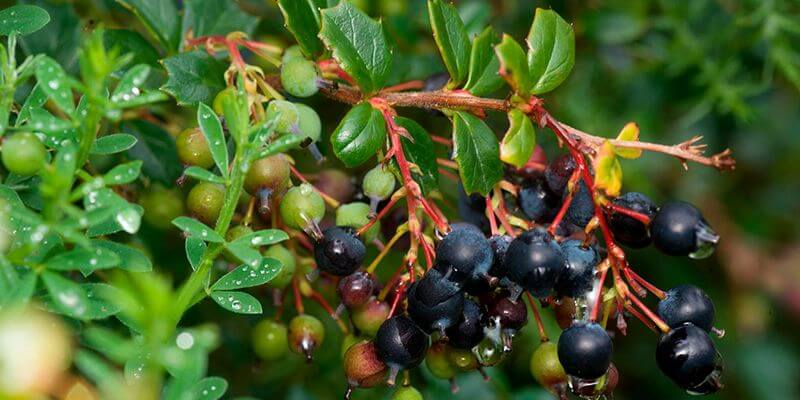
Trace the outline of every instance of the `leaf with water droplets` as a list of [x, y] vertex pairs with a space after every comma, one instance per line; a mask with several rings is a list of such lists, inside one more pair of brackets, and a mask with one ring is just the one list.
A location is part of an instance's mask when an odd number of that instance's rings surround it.
[[121, 261], [117, 254], [107, 249], [103, 248], [87, 249], [77, 248], [72, 250], [58, 254], [45, 261], [44, 265], [48, 270], [65, 271], [79, 270], [85, 273], [89, 273], [96, 270], [111, 268], [119, 265]]
[[136, 137], [128, 134], [121, 133], [119, 134], [113, 134], [104, 136], [97, 139], [94, 143], [91, 153], [95, 155], [106, 155], [118, 153], [129, 149], [137, 143]]
[[42, 89], [59, 108], [70, 115], [74, 115], [75, 109], [72, 92], [70, 87], [71, 83], [62, 67], [54, 60], [48, 57], [40, 58], [36, 71], [36, 77]]
[[221, 398], [227, 390], [228, 384], [225, 379], [218, 377], [207, 377], [196, 383], [192, 389], [192, 399], [201, 400], [217, 400]]
[[33, 33], [44, 27], [50, 20], [49, 14], [43, 9], [37, 6], [29, 5], [16, 5], [0, 11], [0, 36], [8, 36], [12, 34], [21, 35], [25, 35]]
[[228, 290], [244, 288], [262, 285], [273, 279], [282, 270], [282, 265], [278, 260], [271, 258], [261, 258], [259, 262], [255, 266], [246, 264], [241, 265], [232, 271], [222, 277], [212, 286], [212, 290], [216, 291], [221, 290]]
[[11, 288], [0, 295], [0, 307], [4, 307], [27, 303], [33, 295], [35, 290], [38, 276], [36, 273], [28, 270], [19, 274], [21, 275], [10, 284]]
[[185, 175], [201, 181], [209, 182], [219, 184], [225, 184], [225, 180], [221, 177], [205, 169], [195, 166], [191, 166], [184, 171]]
[[62, 314], [81, 319], [86, 317], [89, 305], [89, 299], [85, 290], [80, 285], [53, 272], [45, 271], [41, 276], [45, 286], [50, 295], [54, 310]]
[[115, 103], [121, 101], [129, 101], [141, 95], [142, 93], [142, 86], [146, 81], [151, 71], [150, 65], [140, 64], [131, 68], [122, 76], [112, 95], [110, 100]]
[[275, 244], [289, 239], [288, 235], [284, 231], [277, 229], [264, 229], [266, 230], [261, 230], [242, 236], [233, 241], [233, 243], [246, 245], [252, 247], [256, 247]]
[[224, 135], [221, 123], [216, 114], [210, 107], [201, 102], [198, 107], [197, 120], [203, 134], [209, 146], [211, 153], [216, 165], [223, 176], [227, 179], [228, 175], [228, 153]]
[[113, 168], [104, 175], [103, 178], [104, 182], [108, 185], [118, 185], [130, 183], [137, 179], [140, 173], [143, 163], [142, 159], [119, 165]]
[[152, 270], [152, 262], [143, 252], [136, 248], [112, 241], [108, 240], [101, 240], [93, 240], [92, 243], [96, 248], [102, 248], [116, 254], [120, 260], [118, 267], [124, 270], [132, 272], [147, 272]]
[[83, 318], [93, 320], [104, 319], [117, 314], [122, 310], [115, 300], [121, 295], [118, 289], [108, 284], [102, 283], [86, 283], [81, 285], [85, 292], [88, 299], [88, 308]]
[[238, 261], [251, 265], [257, 265], [262, 257], [259, 251], [255, 250], [250, 246], [246, 244], [242, 243], [227, 243], [226, 246], [226, 250]]
[[199, 221], [195, 219], [187, 217], [178, 217], [172, 221], [173, 225], [177, 226], [178, 228], [192, 236], [197, 237], [207, 242], [218, 243], [225, 243], [224, 239], [216, 231]]
[[206, 243], [200, 238], [195, 236], [191, 236], [186, 239], [185, 244], [185, 249], [187, 258], [193, 270], [197, 269], [207, 248]]
[[15, 126], [20, 126], [29, 119], [31, 110], [41, 108], [47, 100], [47, 95], [42, 88], [42, 84], [37, 83], [33, 88], [23, 104], [18, 114], [15, 122]]
[[210, 297], [223, 308], [232, 312], [242, 314], [262, 314], [262, 306], [256, 298], [245, 292], [231, 291], [212, 291]]

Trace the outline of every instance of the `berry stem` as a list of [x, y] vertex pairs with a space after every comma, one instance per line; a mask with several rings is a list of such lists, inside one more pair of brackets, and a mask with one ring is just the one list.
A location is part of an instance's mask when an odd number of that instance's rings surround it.
[[549, 341], [549, 338], [544, 327], [539, 310], [536, 304], [536, 301], [530, 293], [526, 291], [525, 293], [527, 297], [535, 319], [537, 326], [540, 339], [542, 343]]
[[293, 175], [303, 182], [311, 185], [314, 189], [325, 201], [329, 205], [334, 209], [340, 207], [340, 202], [335, 199], [329, 195], [325, 193], [315, 186], [311, 184], [305, 176], [293, 165], [289, 164], [290, 169]]
[[498, 235], [498, 228], [492, 204], [492, 200], [490, 195], [486, 195], [485, 202], [486, 205], [485, 210], [485, 214], [489, 222], [491, 235], [494, 236]]
[[508, 235], [513, 238], [517, 237], [516, 236], [516, 232], [510, 222], [508, 216], [508, 212], [505, 201], [502, 191], [499, 186], [496, 186], [493, 191], [494, 191], [494, 195], [498, 202], [498, 206], [494, 210], [495, 214]]
[[299, 281], [297, 277], [292, 278], [292, 288], [294, 297], [295, 305], [296, 312], [301, 315], [305, 313], [299, 288]]
[[372, 218], [364, 225], [357, 230], [356, 234], [360, 236], [364, 234], [368, 230], [377, 222], [386, 216], [386, 215], [393, 207], [401, 197], [405, 195], [405, 188], [401, 188], [393, 194], [388, 203]]
[[644, 214], [636, 212], [625, 207], [619, 205], [612, 202], [609, 202], [604, 206], [611, 211], [625, 215], [635, 219], [640, 222], [646, 225], [650, 225], [650, 217]]
[[326, 311], [336, 323], [342, 333], [346, 335], [350, 332], [347, 326], [334, 310], [323, 296], [317, 292], [312, 290], [308, 296], [326, 310]]
[[557, 214], [554, 218], [548, 230], [551, 236], [555, 236], [558, 227], [561, 223], [569, 208], [572, 202], [576, 189], [576, 185], [577, 181], [580, 177], [579, 170], [575, 170], [569, 180], [569, 189], [563, 201], [562, 205]]
[[404, 234], [408, 232], [407, 225], [401, 225], [396, 231], [395, 235], [389, 241], [370, 264], [366, 270], [366, 273], [373, 274], [377, 266], [390, 251], [393, 246]]

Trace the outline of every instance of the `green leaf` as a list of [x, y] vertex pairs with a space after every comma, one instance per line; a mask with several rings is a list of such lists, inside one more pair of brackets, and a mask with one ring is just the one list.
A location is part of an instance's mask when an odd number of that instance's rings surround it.
[[30, 118], [32, 110], [41, 108], [46, 103], [48, 96], [41, 87], [38, 81], [29, 94], [18, 114], [15, 122], [15, 126], [20, 126]]
[[6, 307], [9, 306], [19, 305], [28, 303], [35, 291], [38, 278], [37, 274], [31, 271], [28, 271], [21, 274], [21, 276], [11, 284], [11, 290], [0, 295], [0, 306]]
[[127, 8], [137, 16], [153, 36], [162, 43], [167, 50], [171, 52], [178, 49], [180, 38], [180, 21], [177, 8], [174, 1], [168, 0], [117, 0], [117, 2]]
[[184, 171], [185, 175], [201, 181], [203, 181], [220, 184], [225, 184], [225, 179], [205, 169], [195, 166], [191, 166]]
[[266, 283], [273, 279], [282, 270], [282, 264], [278, 260], [271, 258], [262, 258], [255, 266], [246, 264], [241, 265], [232, 271], [220, 278], [211, 288], [212, 291], [228, 290], [252, 287], [261, 285]]
[[574, 64], [575, 56], [575, 41], [573, 28], [554, 11], [537, 8], [533, 23], [527, 39], [529, 48], [528, 61], [532, 81], [531, 94], [537, 95], [551, 91], [563, 82], [569, 75]]
[[143, 213], [143, 208], [137, 204], [131, 204], [108, 188], [101, 188], [93, 191], [91, 190], [85, 194], [83, 203], [86, 210], [92, 212], [97, 209], [109, 208], [113, 210], [114, 218], [91, 226], [87, 231], [88, 236], [93, 237], [115, 233], [123, 230], [128, 233], [136, 233], [140, 226]]
[[306, 57], [313, 58], [319, 55], [324, 50], [323, 45], [318, 36], [320, 28], [320, 16], [316, 5], [310, 0], [277, 0], [278, 5], [284, 17], [286, 27], [292, 34]]
[[289, 236], [284, 231], [277, 229], [264, 229], [266, 230], [261, 230], [242, 236], [233, 241], [232, 243], [247, 245], [253, 247], [272, 245], [289, 239]]
[[201, 102], [211, 104], [217, 93], [226, 87], [224, 76], [226, 65], [202, 50], [197, 50], [190, 52], [184, 53], [168, 58], [162, 61], [168, 73], [168, 80], [161, 89], [175, 97], [180, 105], [191, 105]]
[[216, 231], [199, 221], [195, 219], [187, 217], [178, 217], [172, 221], [173, 224], [183, 231], [191, 235], [199, 238], [207, 242], [218, 243], [224, 243], [224, 239]]
[[0, 11], [0, 36], [8, 36], [12, 34], [21, 35], [27, 35], [35, 32], [41, 29], [50, 21], [50, 17], [46, 10], [36, 6], [26, 5], [16, 5]]
[[102, 248], [89, 249], [78, 248], [55, 255], [44, 262], [45, 269], [56, 271], [70, 271], [79, 270], [87, 274], [93, 271], [103, 269], [112, 268], [120, 264], [121, 260], [115, 252]]
[[184, 36], [191, 31], [194, 37], [198, 37], [214, 35], [220, 35], [224, 36], [231, 32], [240, 31], [250, 35], [258, 23], [259, 19], [244, 12], [236, 1], [224, 0], [185, 0], [184, 5], [184, 11], [183, 26]]
[[385, 121], [380, 111], [374, 108], [369, 103], [365, 102], [352, 108], [340, 123], [331, 136], [332, 148], [337, 157], [348, 167], [358, 166], [374, 156], [384, 143], [387, 134]]
[[245, 314], [259, 314], [263, 313], [261, 304], [256, 298], [245, 292], [231, 291], [212, 291], [210, 297], [223, 308], [234, 313]]
[[112, 252], [117, 255], [120, 260], [119, 268], [131, 272], [148, 272], [152, 270], [152, 262], [143, 252], [136, 248], [112, 241], [108, 240], [101, 240], [97, 239], [92, 241], [92, 243], [96, 248], [100, 248]]
[[120, 312], [121, 308], [114, 300], [120, 297], [120, 291], [113, 286], [103, 283], [85, 283], [80, 286], [85, 292], [88, 299], [88, 307], [87, 311], [84, 315], [83, 319], [92, 320], [104, 319], [114, 315]]
[[245, 244], [237, 243], [227, 243], [226, 248], [227, 252], [231, 254], [236, 260], [250, 265], [256, 265], [261, 261], [262, 257], [261, 253], [257, 250]]
[[341, 1], [337, 7], [322, 10], [321, 15], [322, 24], [319, 36], [332, 52], [340, 67], [352, 77], [364, 93], [371, 94], [381, 89], [389, 75], [392, 62], [392, 56], [384, 35], [381, 24], [373, 20], [347, 1]]
[[112, 134], [95, 139], [91, 153], [97, 155], [106, 155], [115, 154], [129, 149], [137, 143], [136, 137], [128, 134]]
[[615, 155], [615, 148], [611, 142], [606, 140], [598, 151], [594, 161], [595, 175], [595, 188], [599, 190], [603, 190], [608, 196], [615, 197], [619, 195], [622, 187], [622, 167]]
[[91, 326], [82, 331], [82, 338], [86, 346], [99, 352], [105, 355], [116, 362], [123, 363], [129, 359], [134, 357], [136, 353], [135, 345], [125, 337], [110, 329], [98, 326]]
[[161, 58], [157, 50], [139, 33], [135, 31], [124, 29], [107, 29], [104, 33], [104, 46], [109, 49], [118, 48], [122, 55], [128, 54], [132, 56], [131, 65], [135, 65], [144, 64], [153, 67], [159, 67], [158, 60]]
[[510, 36], [505, 34], [500, 44], [495, 47], [495, 50], [500, 66], [499, 74], [503, 77], [516, 93], [526, 96], [528, 95], [533, 84], [531, 78], [529, 69], [525, 53], [519, 43]]
[[206, 377], [198, 382], [193, 386], [191, 399], [200, 400], [218, 400], [224, 395], [229, 385], [225, 379], [218, 377]]
[[56, 61], [48, 57], [46, 57], [39, 60], [36, 70], [36, 76], [41, 88], [60, 109], [68, 114], [72, 115], [75, 111], [75, 107], [69, 82], [65, 71]]
[[128, 102], [143, 94], [142, 86], [146, 81], [151, 71], [151, 67], [145, 64], [139, 64], [129, 69], [122, 77], [116, 87], [110, 99], [113, 103], [124, 102], [122, 101]]
[[298, 135], [289, 134], [291, 135], [285, 135], [276, 139], [266, 146], [258, 155], [258, 159], [279, 153], [285, 153], [293, 149], [299, 148], [306, 138]]
[[503, 79], [498, 73], [500, 64], [493, 50], [493, 46], [495, 38], [492, 28], [488, 27], [478, 36], [473, 41], [470, 55], [469, 74], [467, 82], [463, 88], [476, 96], [486, 96], [496, 91], [502, 87], [503, 83]]
[[428, 9], [430, 22], [435, 40], [451, 78], [451, 87], [458, 87], [466, 80], [469, 68], [470, 58], [470, 42], [467, 32], [455, 6], [440, 0], [428, 0]]
[[171, 135], [160, 127], [147, 121], [138, 120], [124, 122], [121, 126], [122, 131], [132, 135], [137, 139], [137, 144], [126, 152], [131, 158], [143, 161], [142, 170], [144, 175], [165, 185], [172, 185], [182, 172], [180, 162], [177, 156], [175, 141]]
[[70, 73], [77, 73], [77, 58], [83, 25], [73, 8], [72, 2], [59, 2], [59, 4], [48, 0], [25, 0], [18, 3], [34, 4], [46, 10], [51, 18], [50, 22], [42, 29], [32, 34], [20, 38], [20, 46], [27, 55], [33, 55], [44, 54], [54, 59]]
[[224, 178], [228, 178], [228, 153], [225, 139], [221, 123], [215, 112], [209, 107], [203, 103], [199, 103], [197, 117], [198, 123], [209, 147], [216, 165], [222, 174]]
[[103, 179], [106, 185], [120, 185], [130, 183], [136, 180], [140, 174], [143, 161], [138, 160], [118, 165], [106, 173], [103, 177]]
[[197, 269], [207, 248], [206, 244], [203, 240], [198, 237], [191, 236], [186, 239], [185, 244], [185, 249], [187, 258], [193, 270]]
[[530, 118], [518, 109], [513, 109], [508, 114], [509, 124], [509, 128], [504, 137], [500, 147], [500, 157], [502, 161], [519, 168], [525, 165], [530, 158], [536, 145], [536, 138], [534, 126]]
[[485, 196], [503, 176], [503, 167], [499, 157], [499, 145], [495, 135], [485, 122], [470, 113], [460, 111], [455, 113], [453, 121], [454, 129], [454, 144], [453, 155], [459, 166], [459, 172], [466, 194], [479, 193]]
[[46, 271], [41, 274], [42, 280], [50, 295], [54, 309], [60, 313], [83, 320], [87, 314], [89, 306], [89, 300], [85, 290], [80, 285], [53, 272]]
[[[630, 122], [625, 125], [617, 136], [617, 140], [628, 141], [639, 141], [639, 129], [637, 124], [633, 122]], [[638, 159], [643, 153], [642, 149], [617, 147], [615, 145], [614, 151], [619, 156], [628, 159]]]
[[76, 352], [74, 362], [75, 366], [83, 375], [97, 384], [97, 386], [105, 390], [113, 390], [121, 387], [124, 383], [114, 367], [109, 364], [105, 359], [88, 350], [81, 349]]
[[395, 120], [398, 125], [406, 129], [410, 135], [412, 139], [401, 136], [401, 140], [404, 152], [409, 162], [413, 163], [417, 167], [412, 169], [412, 174], [415, 180], [420, 186], [425, 194], [438, 189], [439, 174], [438, 167], [434, 150], [434, 144], [428, 133], [423, 127], [413, 120], [396, 116]]

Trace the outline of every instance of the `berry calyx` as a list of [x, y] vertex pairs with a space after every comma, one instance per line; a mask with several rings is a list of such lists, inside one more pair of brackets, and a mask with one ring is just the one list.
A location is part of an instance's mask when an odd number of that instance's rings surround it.
[[672, 328], [676, 328], [686, 323], [690, 323], [708, 332], [712, 329], [715, 316], [715, 308], [713, 303], [709, 296], [699, 288], [693, 285], [686, 284], [675, 287], [666, 292], [666, 297], [659, 302], [658, 307], [658, 315]]
[[[652, 241], [649, 226], [638, 220], [618, 212], [612, 212], [609, 216], [608, 221], [615, 240], [622, 244], [635, 249], [643, 248], [649, 245]], [[655, 203], [648, 197], [642, 193], [634, 192], [628, 192], [614, 199], [613, 204], [647, 216], [652, 220], [656, 213], [657, 207]]]
[[566, 373], [560, 362], [558, 357], [556, 344], [548, 341], [540, 344], [533, 354], [530, 363], [530, 370], [535, 380], [544, 387], [552, 390], [557, 386], [566, 384], [567, 378]]
[[272, 361], [282, 358], [288, 352], [288, 331], [286, 325], [267, 319], [258, 323], [254, 328], [252, 332], [252, 340], [254, 352], [263, 360]]
[[315, 62], [298, 57], [295, 58], [291, 58], [281, 65], [280, 77], [282, 87], [292, 96], [304, 98], [309, 97], [317, 93], [318, 89], [317, 81], [319, 77]]
[[509, 246], [505, 259], [505, 267], [509, 279], [530, 292], [534, 297], [546, 297], [551, 293], [558, 279], [565, 268], [565, 262], [560, 248], [557, 242], [545, 232], [533, 229], [528, 231], [514, 239]]
[[558, 280], [555, 288], [557, 293], [562, 296], [575, 297], [579, 297], [591, 291], [593, 287], [596, 267], [601, 260], [598, 252], [593, 246], [585, 245], [579, 240], [571, 239], [561, 242], [561, 247], [565, 262], [565, 267], [563, 272]]
[[703, 394], [712, 393], [720, 388], [719, 376], [721, 369], [718, 359], [716, 349], [708, 334], [703, 330], [691, 324], [686, 324], [671, 330], [660, 337], [656, 350], [656, 360], [661, 371], [681, 387], [691, 392]]
[[321, 220], [325, 213], [325, 202], [319, 193], [309, 184], [304, 183], [299, 186], [291, 187], [285, 194], [281, 200], [279, 208], [281, 218], [285, 224], [291, 228], [304, 230], [308, 232], [313, 232], [317, 229], [316, 224]]
[[186, 207], [190, 214], [196, 217], [207, 225], [214, 225], [219, 215], [220, 211], [223, 205], [225, 197], [224, 187], [223, 186], [207, 182], [200, 182], [191, 189], [186, 200]]
[[3, 139], [2, 145], [2, 162], [8, 171], [21, 176], [31, 176], [37, 174], [45, 164], [47, 156], [47, 151], [43, 143], [35, 134], [27, 132], [20, 132]]
[[651, 232], [654, 246], [666, 254], [676, 256], [684, 256], [688, 255], [693, 258], [705, 258], [712, 254], [715, 247], [719, 240], [719, 236], [713, 231], [698, 209], [686, 202], [671, 202], [663, 205], [651, 222]]
[[487, 279], [489, 270], [493, 263], [494, 255], [489, 241], [476, 229], [461, 227], [450, 231], [438, 244], [436, 248], [436, 269], [455, 282], [463, 284], [470, 280]]
[[323, 157], [314, 143], [318, 142], [321, 136], [322, 126], [320, 118], [316, 111], [307, 105], [300, 103], [295, 103], [298, 113], [297, 135], [310, 141], [309, 148], [312, 154], [317, 161], [321, 161]]
[[312, 315], [302, 314], [295, 317], [290, 321], [288, 338], [289, 342], [289, 348], [295, 353], [304, 355], [309, 363], [313, 358], [313, 351], [318, 347], [322, 345], [325, 336], [324, 327], [321, 321]]
[[372, 299], [352, 311], [351, 318], [354, 325], [362, 334], [371, 337], [375, 336], [383, 321], [385, 321], [389, 314], [390, 310], [390, 305], [385, 302], [376, 299]]
[[335, 226], [325, 230], [321, 239], [314, 244], [314, 257], [318, 267], [321, 271], [338, 276], [346, 276], [351, 274], [357, 270], [361, 265], [364, 259], [366, 252], [365, 244], [355, 235], [355, 230], [349, 227], [343, 227]]
[[373, 296], [377, 288], [378, 283], [374, 277], [367, 272], [358, 271], [345, 277], [340, 280], [337, 286], [337, 293], [343, 305], [349, 308], [358, 307], [367, 303]]
[[561, 196], [553, 192], [549, 187], [544, 178], [539, 177], [531, 181], [524, 183], [521, 187], [519, 192], [518, 201], [520, 207], [524, 214], [531, 220], [537, 223], [551, 222], [558, 212], [561, 204]]
[[595, 322], [574, 322], [573, 325], [563, 331], [558, 341], [558, 358], [566, 373], [572, 376], [583, 379], [590, 380], [599, 378], [606, 373], [610, 365], [613, 348], [612, 342], [606, 330]]
[[265, 257], [272, 258], [278, 260], [282, 265], [281, 269], [275, 277], [267, 283], [267, 286], [276, 289], [283, 289], [290, 283], [296, 269], [296, 261], [294, 255], [285, 247], [281, 245], [274, 245], [267, 248], [262, 254]]
[[423, 359], [429, 346], [429, 337], [410, 319], [402, 314], [386, 320], [381, 326], [376, 335], [375, 342], [380, 359], [389, 366], [390, 371], [387, 383], [394, 386], [397, 373], [402, 369], [408, 369], [419, 365]]
[[207, 141], [200, 128], [189, 128], [181, 132], [176, 139], [176, 146], [179, 159], [184, 165], [195, 166], [206, 169], [214, 166], [214, 161]]

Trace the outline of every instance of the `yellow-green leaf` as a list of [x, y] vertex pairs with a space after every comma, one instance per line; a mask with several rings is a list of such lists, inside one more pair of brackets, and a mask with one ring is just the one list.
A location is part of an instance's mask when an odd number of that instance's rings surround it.
[[532, 122], [528, 116], [518, 109], [513, 109], [508, 113], [509, 123], [509, 128], [504, 137], [500, 147], [500, 157], [503, 162], [513, 165], [518, 168], [522, 167], [530, 158], [536, 144], [536, 139], [534, 127]]
[[[630, 141], [639, 141], [639, 129], [637, 124], [633, 122], [630, 122], [624, 126], [617, 137], [617, 140]], [[616, 147], [614, 152], [619, 156], [628, 159], [638, 159], [642, 154], [642, 150], [640, 149]]]
[[622, 169], [618, 159], [616, 158], [615, 149], [612, 143], [606, 140], [599, 150], [595, 159], [595, 169], [596, 173], [595, 180], [595, 185], [596, 189], [603, 190], [608, 196], [615, 197], [620, 194], [622, 185]]

